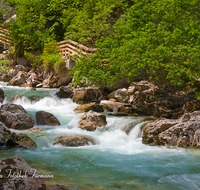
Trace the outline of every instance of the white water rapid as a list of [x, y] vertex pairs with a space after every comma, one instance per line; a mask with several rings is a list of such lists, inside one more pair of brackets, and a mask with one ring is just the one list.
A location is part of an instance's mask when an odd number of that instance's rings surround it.
[[[148, 189], [153, 190], [192, 190], [200, 189], [200, 183], [199, 179], [200, 175], [200, 151], [197, 149], [193, 150], [181, 148], [153, 146], [142, 144], [142, 127], [147, 123], [140, 121], [145, 117], [119, 117], [111, 116], [106, 113], [107, 121], [107, 125], [92, 132], [77, 128], [78, 123], [82, 114], [76, 114], [73, 110], [78, 105], [70, 99], [60, 99], [55, 94], [59, 89], [38, 89], [35, 91], [28, 91], [28, 88], [12, 87], [7, 87], [5, 83], [1, 83], [0, 86], [4, 91], [6, 97], [3, 104], [8, 103], [13, 99], [13, 103], [22, 105], [34, 118], [37, 111], [48, 111], [58, 118], [61, 123], [61, 126], [39, 126], [35, 124], [36, 127], [43, 128], [45, 131], [41, 133], [36, 133], [25, 130], [21, 131], [11, 130], [17, 133], [27, 133], [37, 144], [39, 148], [32, 150], [8, 149], [4, 148], [0, 150], [0, 158], [2, 159], [10, 157], [17, 153], [21, 155], [33, 168], [37, 169], [44, 175], [49, 174], [54, 175], [54, 179], [45, 179], [48, 185], [56, 183], [73, 186], [81, 189], [108, 190], [117, 190], [122, 189], [127, 190], [132, 189], [144, 190]], [[84, 135], [93, 139], [97, 144], [83, 147], [63, 147], [59, 145], [53, 145], [54, 138], [64, 134], [69, 135]], [[30, 96], [38, 96], [40, 100], [31, 102]], [[17, 99], [12, 97], [17, 95], [19, 96]], [[125, 133], [128, 128], [130, 133]]]

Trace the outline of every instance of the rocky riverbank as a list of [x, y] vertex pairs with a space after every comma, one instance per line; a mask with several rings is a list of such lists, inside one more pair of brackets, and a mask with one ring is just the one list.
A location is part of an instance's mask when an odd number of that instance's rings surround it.
[[[56, 73], [41, 69], [31, 70], [29, 61], [20, 59], [23, 64], [17, 65], [6, 74], [2, 74], [0, 80], [7, 81], [9, 86], [15, 86], [30, 87], [32, 91], [39, 87], [48, 88], [56, 88], [60, 87], [60, 91], [55, 94], [60, 98], [70, 98], [75, 102], [82, 105], [75, 108], [73, 112], [80, 113], [84, 113], [80, 119], [77, 127], [83, 130], [92, 131], [107, 125], [106, 115], [101, 112], [109, 112], [110, 115], [117, 116], [136, 116], [138, 115], [153, 116], [145, 126], [143, 130], [143, 143], [153, 145], [158, 145], [184, 147], [192, 147], [199, 148], [200, 128], [200, 101], [196, 97], [196, 88], [177, 90], [171, 89], [157, 85], [148, 81], [144, 80], [137, 82], [133, 81], [129, 83], [125, 80], [112, 87], [86, 87], [84, 83], [82, 87], [73, 85], [67, 69], [61, 74]], [[28, 130], [33, 132], [41, 133], [45, 130], [33, 126], [35, 122], [32, 116], [26, 112], [22, 106], [14, 104], [3, 104], [0, 109], [0, 146], [10, 148], [18, 148], [33, 149], [37, 148], [37, 144], [26, 134], [22, 133], [18, 134], [10, 132], [10, 129], [21, 130]], [[61, 135], [54, 139], [54, 145], [59, 144], [63, 146], [72, 147], [95, 145], [95, 141], [90, 137], [82, 135]], [[59, 121], [53, 114], [43, 111], [38, 111], [35, 117], [38, 125], [43, 125], [56, 126], [61, 125]], [[0, 183], [3, 189], [12, 186], [13, 181], [10, 180]], [[0, 101], [3, 102], [4, 98], [4, 93], [1, 89], [0, 94]], [[127, 128], [123, 130], [128, 134], [131, 129]], [[45, 182], [42, 182], [43, 189], [46, 189]], [[38, 97], [34, 97], [33, 101], [39, 101]], [[13, 97], [13, 100], [21, 97]], [[25, 184], [29, 182], [20, 181]], [[154, 121], [157, 117], [158, 119]]]

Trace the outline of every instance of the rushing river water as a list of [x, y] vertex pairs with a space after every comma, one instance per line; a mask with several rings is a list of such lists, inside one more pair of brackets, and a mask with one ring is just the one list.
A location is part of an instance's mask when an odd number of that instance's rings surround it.
[[[82, 130], [76, 127], [82, 114], [73, 113], [73, 109], [79, 105], [73, 103], [71, 99], [59, 99], [55, 94], [59, 89], [38, 89], [35, 91], [30, 91], [26, 88], [14, 87], [7, 87], [5, 83], [1, 83], [0, 86], [4, 91], [6, 96], [4, 103], [9, 103], [14, 95], [22, 95], [24, 96], [13, 101], [13, 103], [22, 105], [35, 119], [35, 112], [40, 111], [48, 111], [55, 115], [61, 123], [61, 126], [34, 126], [42, 128], [46, 131], [41, 133], [36, 133], [25, 130], [23, 131], [11, 130], [17, 133], [26, 133], [37, 143], [38, 148], [34, 150], [7, 149], [5, 148], [0, 150], [0, 159], [4, 159], [12, 156], [17, 153], [23, 157], [31, 167], [40, 171], [42, 175], [53, 175], [54, 179], [45, 179], [48, 186], [55, 183], [72, 186], [86, 190], [108, 190], [110, 189], [115, 190], [119, 189], [130, 190], [147, 190], [145, 189], [154, 190], [195, 190], [200, 189], [200, 150], [196, 149], [189, 149], [155, 146], [151, 146], [142, 144], [142, 134], [141, 127], [145, 124], [140, 122], [144, 117], [116, 117], [107, 115], [107, 121], [108, 123], [104, 129], [100, 129], [93, 132]], [[53, 145], [54, 139], [59, 136], [64, 135], [80, 134], [88, 136], [95, 140], [96, 145], [74, 148], [64, 147], [57, 145]], [[121, 129], [128, 125], [135, 126], [128, 135]], [[42, 98], [36, 102], [32, 102], [27, 98], [34, 95]]]

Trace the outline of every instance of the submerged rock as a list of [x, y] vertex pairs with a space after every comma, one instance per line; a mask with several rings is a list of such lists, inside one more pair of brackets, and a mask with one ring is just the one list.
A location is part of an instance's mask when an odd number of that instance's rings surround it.
[[29, 137], [28, 136], [27, 134], [23, 134], [21, 133], [17, 135], [18, 134], [13, 133], [12, 134], [8, 139], [6, 143], [6, 144], [8, 147], [17, 148], [24, 148], [28, 149], [37, 148], [37, 146], [35, 142]]
[[[34, 126], [34, 122], [35, 122], [32, 116], [26, 112], [26, 111], [21, 105], [13, 104], [9, 104], [9, 103], [1, 106], [0, 113], [0, 121], [2, 122], [9, 128], [11, 127], [13, 123], [18, 122], [23, 123], [24, 127], [26, 124], [26, 129], [32, 128]], [[25, 130], [25, 127], [24, 128]]]
[[43, 111], [40, 111], [36, 112], [36, 121], [38, 125], [48, 125], [53, 126], [60, 125], [60, 123], [58, 119], [52, 114], [48, 112]]
[[103, 105], [96, 104], [98, 103], [92, 102], [94, 103], [84, 104], [79, 106], [74, 109], [74, 110], [76, 113], [80, 113], [87, 112], [91, 110], [98, 112], [103, 112], [104, 110], [102, 106]]
[[28, 130], [30, 131], [39, 133], [44, 131], [44, 129], [36, 127], [34, 127], [30, 129]]
[[33, 95], [27, 98], [32, 102], [36, 102], [40, 100], [41, 98], [38, 96]]
[[10, 102], [12, 102], [18, 99], [20, 99], [24, 97], [25, 97], [25, 96], [17, 94], [18, 95], [13, 96], [10, 98]]
[[88, 131], [95, 131], [98, 127], [105, 126], [107, 124], [106, 117], [104, 114], [98, 113], [91, 110], [90, 111], [86, 113], [82, 116], [78, 126], [79, 128], [84, 129]]
[[146, 125], [143, 130], [143, 136], [142, 138], [144, 143], [152, 145], [165, 145], [169, 146], [186, 147], [200, 147], [200, 111], [196, 111], [192, 113], [186, 113], [179, 119], [159, 119]]
[[[3, 190], [45, 190], [46, 188], [45, 179], [44, 181], [43, 177], [37, 177], [42, 175], [41, 174], [38, 170], [34, 169], [31, 168], [27, 163], [20, 155], [17, 154], [12, 157], [7, 159], [5, 159], [0, 161], [0, 169], [2, 177], [0, 181], [0, 189]], [[7, 177], [10, 175], [17, 175], [20, 177]]]
[[94, 102], [100, 103], [101, 99], [101, 93], [98, 88], [89, 87], [87, 88], [80, 88], [75, 90], [73, 96], [73, 102], [75, 102], [79, 104], [84, 104]]
[[[62, 185], [56, 184], [57, 185], [53, 185], [47, 188], [47, 190], [69, 190], [69, 189]], [[76, 190], [75, 188], [74, 190]], [[78, 189], [77, 188], [77, 190], [78, 190]]]
[[53, 144], [55, 145], [56, 144], [60, 144], [64, 146], [71, 147], [76, 147], [83, 146], [92, 145], [94, 144], [93, 140], [87, 137], [83, 136], [72, 136], [62, 135], [64, 136], [60, 136], [55, 139]]

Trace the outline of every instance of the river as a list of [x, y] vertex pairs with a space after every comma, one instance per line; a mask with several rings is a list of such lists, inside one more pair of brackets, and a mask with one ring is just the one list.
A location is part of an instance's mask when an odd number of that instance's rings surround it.
[[[9, 103], [14, 95], [23, 95], [23, 97], [13, 101], [13, 103], [22, 105], [26, 110], [30, 114], [35, 118], [35, 112], [40, 111], [48, 111], [57, 117], [62, 124], [59, 126], [37, 126], [35, 123], [35, 127], [43, 128], [45, 131], [41, 133], [36, 133], [25, 130], [22, 131], [12, 130], [12, 132], [28, 134], [37, 144], [38, 148], [34, 150], [16, 149], [10, 149], [4, 148], [0, 149], [0, 159], [5, 159], [19, 153], [27, 162], [31, 167], [40, 171], [42, 175], [53, 175], [53, 178], [45, 179], [48, 186], [57, 183], [72, 186], [85, 190], [135, 190], [192, 190], [200, 189], [200, 149], [190, 149], [170, 147], [152, 146], [142, 144], [142, 134], [141, 127], [145, 124], [140, 121], [145, 117], [120, 117], [110, 116], [106, 113], [108, 123], [103, 129], [101, 128], [93, 132], [87, 131], [77, 128], [78, 122], [82, 114], [76, 114], [73, 110], [78, 105], [70, 99], [60, 99], [55, 94], [59, 89], [38, 89], [35, 91], [29, 91], [28, 88], [14, 87], [9, 87], [4, 83], [0, 83], [0, 87], [4, 90], [6, 98], [3, 103]], [[64, 147], [57, 145], [53, 145], [54, 138], [64, 134], [69, 135], [83, 135], [91, 137], [96, 143], [96, 145], [75, 148], [71, 147]], [[128, 135], [121, 129], [128, 125], [135, 126]], [[34, 95], [40, 97], [40, 101], [32, 102], [27, 98]]]

